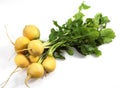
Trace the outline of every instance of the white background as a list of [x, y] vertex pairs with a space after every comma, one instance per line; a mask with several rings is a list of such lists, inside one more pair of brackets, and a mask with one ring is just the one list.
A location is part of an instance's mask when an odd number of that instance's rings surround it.
[[[99, 48], [102, 52], [102, 56], [99, 57], [89, 56], [84, 57], [76, 52], [76, 50], [74, 56], [70, 56], [65, 53], [65, 55], [66, 59], [64, 61], [58, 60], [57, 61], [57, 67], [55, 71], [40, 79], [35, 80], [37, 79], [31, 80], [29, 81], [29, 85], [33, 88], [120, 88], [120, 57], [119, 59], [120, 51], [120, 15], [119, 11], [120, 5], [119, 0], [85, 0], [86, 4], [90, 5], [92, 7], [86, 12], [85, 12], [87, 17], [93, 17], [97, 12], [101, 12], [109, 17], [111, 21], [108, 25], [108, 27], [112, 27], [116, 34], [116, 38], [114, 39], [112, 43], [100, 46]], [[66, 22], [68, 18], [72, 17], [75, 12], [76, 12], [79, 5], [81, 4], [82, 0], [18, 0], [0, 0], [0, 83], [1, 83], [8, 77], [12, 70], [16, 67], [14, 63], [14, 47], [9, 41], [6, 35], [6, 32], [4, 26], [5, 25], [7, 26], [9, 35], [13, 42], [14, 42], [17, 37], [22, 36], [22, 31], [25, 25], [29, 24], [33, 24], [35, 25], [40, 29], [41, 33], [41, 39], [46, 40], [48, 39], [48, 36], [52, 27], [54, 27], [52, 23], [52, 20], [56, 20], [61, 24], [65, 23]], [[7, 88], [26, 88], [25, 83], [24, 85], [24, 80], [26, 76], [26, 70], [22, 71], [23, 70], [20, 71], [15, 73], [11, 78], [6, 87]], [[10, 57], [10, 62], [9, 60]]]

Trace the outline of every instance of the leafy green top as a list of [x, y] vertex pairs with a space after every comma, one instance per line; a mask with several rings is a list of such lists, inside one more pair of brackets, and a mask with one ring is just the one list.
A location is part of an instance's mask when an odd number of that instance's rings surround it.
[[103, 44], [112, 42], [112, 38], [113, 39], [115, 38], [115, 34], [111, 28], [106, 28], [107, 23], [111, 22], [107, 16], [103, 16], [101, 13], [97, 13], [93, 18], [86, 18], [84, 21], [83, 18], [86, 15], [82, 13], [82, 10], [86, 10], [90, 8], [91, 7], [87, 5], [83, 2], [79, 7], [78, 12], [64, 24], [62, 26], [57, 23], [57, 21], [53, 21], [53, 22], [56, 27], [57, 28], [52, 28], [49, 37], [49, 42], [53, 42], [54, 40], [54, 45], [60, 42], [63, 44], [61, 44], [55, 48], [53, 53], [55, 57], [61, 58], [65, 58], [64, 57], [61, 53], [62, 53], [62, 50], [64, 50], [68, 52], [68, 54], [73, 55], [73, 48], [74, 48], [80, 53], [84, 55], [95, 54], [96, 56], [100, 56], [101, 55], [101, 51], [97, 47]]

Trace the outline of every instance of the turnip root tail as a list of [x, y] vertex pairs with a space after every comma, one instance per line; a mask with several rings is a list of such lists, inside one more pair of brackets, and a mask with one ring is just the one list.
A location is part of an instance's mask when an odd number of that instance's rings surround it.
[[17, 50], [16, 52], [18, 53], [23, 51], [27, 51], [31, 49], [23, 49], [21, 50]]
[[25, 85], [29, 88], [30, 88], [30, 85], [29, 87], [28, 82], [31, 77], [31, 75], [28, 75], [25, 80]]
[[9, 57], [8, 61], [12, 60], [11, 59], [15, 54], [15, 53], [14, 51], [10, 57]]
[[15, 45], [11, 39], [7, 31], [7, 28], [5, 24], [4, 28], [5, 26], [7, 36], [9, 40], [11, 43], [11, 44]]
[[17, 66], [9, 76], [7, 80], [2, 83], [4, 85], [0, 88], [4, 88], [10, 79], [13, 74], [17, 71], [18, 67]]

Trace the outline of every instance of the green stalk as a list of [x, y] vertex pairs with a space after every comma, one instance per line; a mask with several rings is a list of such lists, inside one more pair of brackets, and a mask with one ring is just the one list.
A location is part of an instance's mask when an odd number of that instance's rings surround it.
[[48, 54], [49, 56], [53, 56], [54, 51], [61, 45], [65, 43], [65, 41], [60, 41], [62, 42], [59, 42], [55, 44], [50, 48], [49, 47]]
[[43, 43], [44, 47], [49, 47], [56, 43], [56, 41], [60, 38], [57, 37], [56, 39], [52, 41], [48, 41]]
[[54, 51], [61, 45], [65, 43], [65, 41], [60, 41], [62, 42], [59, 42], [55, 44], [52, 44], [54, 45], [50, 47], [47, 52], [44, 52], [40, 57], [37, 63], [41, 64], [44, 60], [47, 55], [52, 56], [53, 56]]
[[39, 59], [37, 63], [41, 64], [45, 58], [47, 54], [47, 52], [46, 52], [42, 54]]

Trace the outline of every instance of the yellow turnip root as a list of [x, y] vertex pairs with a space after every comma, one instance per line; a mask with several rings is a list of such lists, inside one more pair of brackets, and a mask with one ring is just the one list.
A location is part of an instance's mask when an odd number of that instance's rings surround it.
[[29, 65], [27, 71], [27, 76], [25, 80], [25, 85], [29, 88], [30, 88], [28, 84], [29, 79], [32, 78], [39, 78], [43, 76], [44, 74], [44, 70], [43, 66], [39, 63], [33, 63]]
[[40, 36], [40, 32], [38, 28], [34, 25], [26, 25], [23, 30], [23, 35], [26, 37], [31, 40], [36, 39], [38, 39]]
[[[31, 41], [26, 37], [22, 37], [24, 36], [17, 38], [14, 45], [16, 53], [17, 51], [17, 54], [19, 50], [19, 53], [24, 53], [26, 51], [23, 49], [27, 49], [28, 43]], [[22, 50], [23, 50], [23, 51], [22, 52]]]
[[56, 66], [56, 61], [54, 57], [52, 56], [47, 56], [42, 63], [43, 66], [46, 72], [51, 72], [55, 70]]
[[28, 51], [31, 55], [35, 56], [39, 56], [44, 52], [44, 48], [43, 43], [39, 40], [33, 40], [29, 42], [28, 47]]
[[28, 67], [29, 63], [30, 64], [28, 59], [25, 55], [21, 54], [17, 54], [14, 59], [15, 64], [19, 67], [23, 68]]
[[12, 75], [16, 72], [19, 67], [21, 68], [25, 68], [28, 67], [29, 63], [29, 62], [26, 56], [22, 54], [17, 54], [14, 59], [14, 61], [17, 66], [9, 76], [7, 80], [2, 84], [5, 84], [1, 87], [4, 88], [5, 87]]

